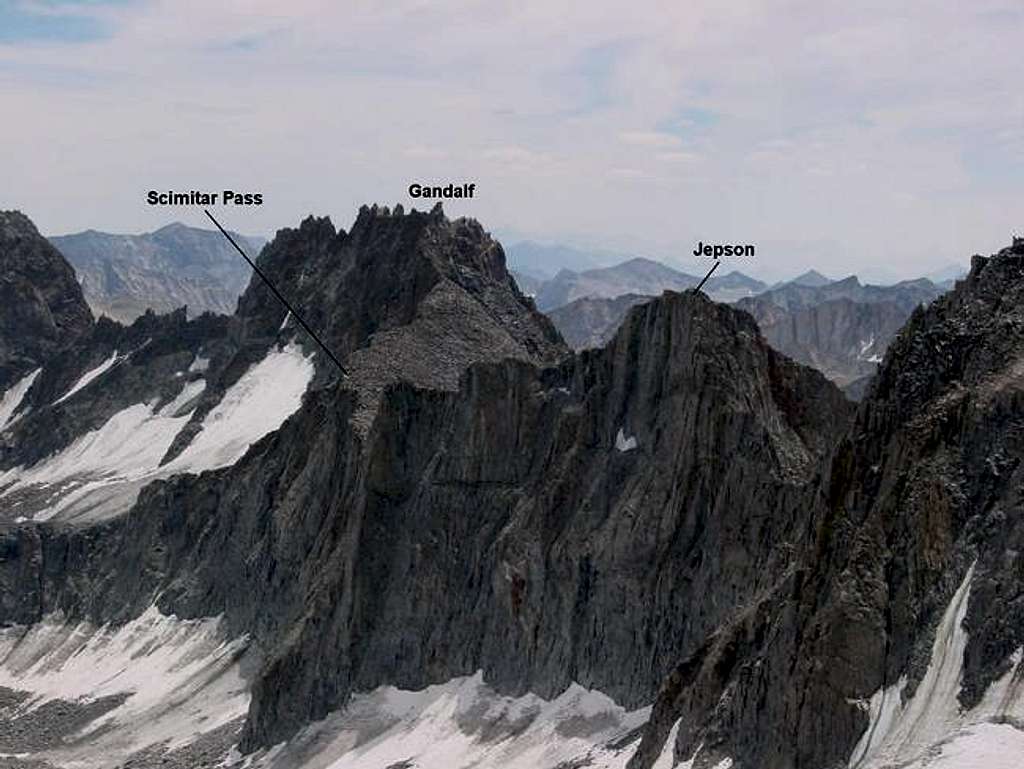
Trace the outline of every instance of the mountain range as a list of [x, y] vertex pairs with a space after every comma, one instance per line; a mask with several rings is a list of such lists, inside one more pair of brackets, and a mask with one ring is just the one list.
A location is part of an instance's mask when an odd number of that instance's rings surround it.
[[[0, 753], [21, 769], [118, 766], [323, 767], [454, 767], [804, 769], [952, 766], [957, 754], [985, 767], [1024, 750], [1021, 650], [1024, 646], [1021, 361], [1024, 357], [1024, 239], [973, 265], [968, 278], [912, 315], [893, 340], [860, 405], [819, 372], [773, 349], [750, 313], [685, 287], [633, 305], [606, 345], [574, 353], [511, 277], [502, 248], [474, 220], [364, 206], [347, 232], [316, 216], [275, 234], [258, 263], [332, 352], [327, 356], [260, 281], [250, 280], [232, 315], [143, 314], [130, 325], [92, 316], [70, 266], [21, 213], [0, 213], [0, 283], [13, 299], [0, 314]], [[799, 289], [780, 311], [816, 308]]]
[[[837, 282], [812, 269], [792, 280], [771, 287], [738, 271], [712, 276], [702, 289], [717, 301], [736, 302], [753, 314], [771, 344], [797, 360], [817, 367], [855, 397], [861, 393], [891, 338], [917, 304], [931, 300], [942, 291], [927, 280], [909, 281], [890, 287], [862, 286], [854, 276]], [[115, 235], [93, 231], [51, 238], [77, 271], [86, 299], [94, 313], [129, 323], [149, 309], [165, 313], [185, 305], [192, 317], [206, 311], [230, 315], [249, 278], [248, 268], [219, 233], [174, 223], [147, 235]], [[649, 259], [629, 258], [609, 266], [592, 266], [624, 257], [610, 252], [591, 252], [558, 245], [542, 245], [527, 241], [514, 244], [507, 259], [521, 270], [512, 272], [520, 288], [550, 316], [573, 349], [605, 344], [622, 321], [629, 307], [645, 296], [655, 296], [666, 290], [681, 291], [699, 284], [700, 279]], [[264, 241], [235, 235], [236, 239], [255, 256]], [[830, 304], [841, 298], [854, 303]]]
[[[700, 277], [681, 272], [656, 261], [642, 258], [634, 258], [625, 262], [608, 267], [590, 269], [579, 272], [563, 269], [549, 280], [532, 283], [538, 308], [545, 312], [561, 307], [581, 298], [613, 298], [627, 294], [656, 295], [665, 290], [681, 291], [695, 286], [702, 281]], [[758, 293], [767, 288], [765, 284], [736, 271], [723, 275], [713, 275], [704, 286], [708, 294], [720, 301], [731, 301]]]
[[562, 244], [542, 243], [527, 240], [514, 242], [506, 250], [508, 267], [517, 275], [526, 275], [540, 281], [548, 280], [561, 270], [584, 271], [627, 261], [631, 256], [604, 250], [586, 250]]
[[859, 393], [881, 361], [890, 342], [917, 307], [927, 304], [945, 292], [926, 278], [887, 286], [862, 285], [854, 275], [845, 279], [816, 286], [788, 284], [736, 303], [739, 308], [751, 313], [768, 342], [794, 359], [817, 368], [842, 387], [853, 387], [852, 393]]
[[[159, 312], [168, 312], [183, 306], [194, 316], [206, 311], [229, 314], [235, 310], [235, 303], [247, 284], [251, 270], [219, 232], [173, 223], [154, 232], [138, 235], [122, 235], [99, 232], [94, 230], [50, 238], [52, 242], [74, 268], [80, 280], [85, 297], [95, 314], [129, 323], [149, 309]], [[249, 238], [233, 233], [233, 237], [254, 257], [265, 243], [261, 238]]]
[[[791, 281], [736, 300], [735, 305], [753, 316], [767, 341], [776, 349], [798, 361], [817, 368], [858, 399], [883, 356], [890, 341], [918, 306], [929, 303], [945, 291], [925, 278], [886, 286], [862, 285], [854, 275], [835, 282], [812, 270]], [[693, 285], [688, 279], [679, 280], [672, 272], [652, 271], [652, 279], [645, 283], [639, 280], [608, 282], [577, 281], [571, 285], [596, 292], [546, 310], [569, 345], [577, 350], [604, 345], [611, 339], [631, 308], [672, 286]], [[743, 276], [734, 282], [716, 285], [714, 276], [705, 286], [706, 293], [720, 301], [730, 301], [729, 289], [736, 287], [742, 292], [754, 291], [757, 287]], [[613, 286], [639, 284], [651, 290], [615, 295]], [[552, 292], [546, 297], [555, 304]], [[719, 280], [728, 281], [733, 277], [728, 275]]]

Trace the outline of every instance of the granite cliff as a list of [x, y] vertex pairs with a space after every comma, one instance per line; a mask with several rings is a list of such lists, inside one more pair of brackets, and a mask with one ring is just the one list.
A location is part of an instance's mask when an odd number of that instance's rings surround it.
[[[252, 697], [240, 745], [259, 752], [344, 707], [353, 695], [387, 685], [416, 689], [477, 673], [504, 695], [555, 697], [572, 684], [594, 688], [635, 710], [649, 703], [673, 661], [769, 584], [788, 560], [788, 544], [802, 524], [796, 500], [813, 481], [817, 462], [850, 413], [845, 400], [823, 377], [772, 352], [749, 317], [693, 293], [671, 294], [634, 310], [608, 347], [573, 358], [549, 323], [515, 287], [498, 247], [475, 222], [365, 208], [348, 234], [317, 218], [278, 234], [259, 261], [346, 364], [344, 378], [320, 356], [301, 406], [239, 458], [200, 474], [169, 470], [212, 430], [211, 416], [249, 371], [295, 333], [284, 311], [260, 283], [251, 283], [234, 316], [204, 337], [180, 313], [166, 334], [179, 372], [218, 344], [223, 353], [203, 370], [207, 388], [177, 411], [183, 421], [160, 464], [139, 478], [129, 510], [84, 518], [55, 514], [54, 486], [47, 484], [4, 535], [2, 622], [31, 627], [55, 615], [95, 625], [132, 623], [149, 611], [194, 621], [220, 615], [228, 638], [247, 638], [246, 667]], [[21, 441], [67, 402], [98, 415], [98, 387], [88, 385], [58, 405], [32, 394], [33, 409], [19, 418], [4, 461], [15, 478], [41, 463]], [[191, 381], [136, 355], [119, 368], [148, 370], [154, 379]], [[148, 396], [118, 386], [122, 401]]]
[[1012, 687], [1024, 640], [1020, 603], [1019, 480], [1024, 242], [976, 264], [955, 292], [915, 312], [890, 349], [863, 403], [855, 408], [826, 377], [772, 349], [749, 314], [686, 289], [634, 306], [607, 345], [574, 355], [510, 277], [501, 247], [474, 221], [364, 207], [348, 233], [314, 216], [274, 237], [259, 263], [346, 366], [339, 372], [258, 280], [251, 282], [232, 317], [143, 316], [130, 327], [89, 319], [67, 354], [45, 361], [11, 408], [0, 456], [0, 721], [1, 750], [42, 766], [475, 766], [719, 766], [795, 769], [913, 762], [978, 729], [1011, 729], [1023, 702]]
[[1024, 633], [1021, 617], [1021, 357], [1024, 352], [1023, 240], [989, 258], [975, 257], [970, 275], [949, 294], [916, 311], [893, 343], [850, 427], [832, 449], [792, 566], [771, 590], [714, 633], [667, 678], [633, 767], [651, 766], [671, 731], [676, 759], [698, 757], [697, 767], [728, 755], [737, 767], [924, 766], [941, 754], [962, 755], [971, 766], [993, 765], [1021, 747], [1019, 720], [1024, 705], [1017, 690]]

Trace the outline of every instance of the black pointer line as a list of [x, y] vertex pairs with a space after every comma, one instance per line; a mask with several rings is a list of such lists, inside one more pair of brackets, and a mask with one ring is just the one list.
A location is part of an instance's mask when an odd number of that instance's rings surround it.
[[320, 338], [316, 335], [299, 314], [283, 296], [249, 256], [243, 250], [207, 209], [203, 209], [205, 214], [245, 260], [279, 300], [299, 323], [302, 327], [317, 343], [343, 374], [347, 376], [348, 372], [333, 353]]
[[699, 292], [708, 279], [711, 277], [712, 273], [716, 270], [720, 263], [719, 261], [716, 261], [704, 278], [700, 282], [694, 290], [695, 292]]

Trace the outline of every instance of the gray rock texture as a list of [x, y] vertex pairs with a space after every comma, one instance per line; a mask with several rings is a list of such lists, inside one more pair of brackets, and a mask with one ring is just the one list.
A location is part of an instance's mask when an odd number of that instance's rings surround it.
[[747, 303], [767, 303], [783, 309], [793, 311], [815, 306], [831, 300], [846, 299], [859, 303], [885, 302], [894, 304], [909, 315], [918, 305], [928, 303], [945, 291], [927, 279], [909, 280], [886, 286], [867, 284], [862, 284], [856, 276], [852, 275], [844, 279], [823, 283], [813, 277], [808, 280], [806, 276], [766, 291], [749, 300], [741, 300], [738, 304], [748, 311]]
[[[243, 749], [272, 745], [345, 704], [350, 694], [387, 684], [413, 689], [483, 669], [486, 680], [502, 692], [555, 695], [573, 681], [604, 691], [631, 708], [649, 703], [678, 660], [698, 650], [707, 636], [779, 581], [807, 524], [803, 500], [816, 486], [821, 460], [850, 417], [850, 404], [819, 373], [794, 363], [766, 345], [751, 317], [692, 292], [672, 293], [633, 309], [608, 346], [572, 357], [551, 325], [513, 285], [500, 249], [474, 221], [448, 221], [442, 214], [363, 209], [350, 233], [337, 233], [327, 220], [309, 219], [296, 230], [281, 231], [260, 262], [344, 362], [350, 374], [341, 378], [326, 360], [298, 412], [230, 468], [151, 483], [126, 516], [85, 528], [51, 523], [7, 526], [0, 537], [0, 622], [27, 624], [54, 610], [96, 621], [126, 622], [155, 601], [161, 610], [185, 618], [223, 614], [232, 633], [248, 632], [265, 663], [253, 678], [253, 701], [243, 732]], [[278, 338], [286, 313], [262, 286], [252, 283], [226, 333], [240, 350]]]
[[[411, 690], [480, 671], [499, 693], [557, 695], [572, 681], [607, 693], [629, 709], [655, 703], [631, 766], [650, 768], [678, 720], [675, 754], [709, 768], [727, 756], [738, 769], [824, 769], [845, 766], [868, 721], [862, 701], [906, 675], [910, 697], [924, 675], [937, 621], [973, 563], [960, 703], [968, 708], [1005, 672], [1024, 641], [1022, 463], [1024, 441], [1024, 240], [975, 265], [953, 292], [913, 311], [856, 408], [822, 374], [779, 353], [764, 339], [752, 315], [686, 289], [632, 307], [607, 345], [573, 354], [508, 273], [501, 248], [473, 221], [375, 207], [362, 209], [349, 233], [315, 217], [279, 234], [260, 256], [261, 265], [346, 366], [344, 375], [301, 332], [266, 288], [253, 281], [231, 318], [146, 315], [127, 328], [107, 320], [88, 325], [72, 356], [47, 365], [28, 395], [32, 408], [4, 437], [4, 468], [40, 455], [33, 442], [65, 443], [121, 403], [172, 394], [165, 378], [199, 349], [212, 350], [210, 404], [274, 343], [295, 337], [316, 354], [317, 374], [298, 411], [228, 468], [153, 481], [125, 515], [90, 526], [0, 523], [0, 623], [28, 625], [53, 612], [98, 623], [129, 621], [153, 604], [183, 619], [223, 615], [229, 635], [250, 638], [252, 701], [239, 737], [245, 752], [272, 745], [344, 706], [352, 694], [388, 684]], [[179, 754], [159, 747], [131, 757], [138, 764], [217, 761], [238, 723]], [[139, 345], [125, 363], [54, 410], [52, 397], [111, 349], [126, 349]], [[792, 313], [813, 307], [803, 292], [785, 306]], [[0, 692], [0, 708], [16, 706], [17, 692]]]
[[[818, 274], [809, 274], [752, 298], [740, 300], [736, 305], [752, 314], [768, 341], [777, 349], [802, 363], [815, 367], [842, 388], [869, 377], [874, 373], [892, 339], [904, 325], [916, 307], [931, 302], [945, 291], [926, 279], [906, 281], [889, 286], [862, 285], [855, 276], [831, 283]], [[855, 399], [862, 395], [864, 382], [846, 391]]]
[[93, 318], [72, 270], [56, 249], [43, 238], [29, 219], [18, 211], [0, 211], [0, 388], [5, 388], [75, 344], [91, 330]]
[[[96, 315], [104, 315], [124, 323], [130, 323], [149, 310], [162, 314], [185, 306], [192, 317], [207, 312], [232, 315], [238, 298], [248, 284], [252, 271], [219, 232], [174, 223], [151, 233], [128, 235], [90, 231], [55, 237], [50, 239], [73, 266], [79, 278], [86, 299]], [[234, 238], [254, 259], [262, 247], [263, 240], [234, 234]]]
[[[906, 322], [915, 307], [940, 295], [943, 291], [926, 280], [909, 281], [891, 286], [862, 286], [855, 277], [833, 282], [812, 271], [794, 280], [752, 297], [751, 292], [763, 287], [738, 273], [712, 278], [705, 286], [704, 291], [718, 301], [736, 301], [737, 306], [752, 314], [768, 342], [779, 351], [806, 365], [816, 368], [843, 389], [861, 379], [859, 384], [846, 392], [858, 400], [867, 381], [875, 371], [890, 341]], [[603, 345], [615, 332], [631, 306], [648, 298], [635, 293], [612, 297], [586, 296], [546, 311], [571, 347], [579, 349]]]
[[1011, 654], [1024, 643], [1024, 608], [1020, 588], [1024, 531], [1021, 480], [1024, 347], [1024, 241], [1019, 240], [990, 259], [975, 257], [971, 273], [953, 292], [916, 311], [893, 344], [846, 434], [838, 441], [824, 467], [821, 487], [806, 503], [811, 514], [790, 569], [766, 593], [709, 636], [697, 652], [682, 660], [665, 682], [633, 767], [649, 767], [674, 721], [684, 718], [675, 747], [676, 757], [689, 757], [703, 743], [707, 762], [727, 754], [737, 767], [843, 767], [867, 724], [867, 713], [856, 704], [906, 675], [911, 698], [927, 666], [936, 623], [972, 564], [975, 570], [964, 627], [968, 638], [959, 698], [964, 709], [976, 705], [988, 685], [1011, 669]]

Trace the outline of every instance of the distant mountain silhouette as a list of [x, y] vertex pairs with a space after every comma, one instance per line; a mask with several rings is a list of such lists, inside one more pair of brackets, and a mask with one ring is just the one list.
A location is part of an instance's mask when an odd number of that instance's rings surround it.
[[[249, 282], [251, 270], [219, 232], [173, 223], [154, 232], [138, 235], [110, 234], [93, 230], [49, 239], [75, 268], [87, 300], [95, 313], [128, 323], [145, 313], [148, 308], [163, 313], [186, 305], [192, 317], [208, 310], [226, 315], [233, 312], [238, 298]], [[235, 234], [236, 239], [255, 257], [265, 241]]]

